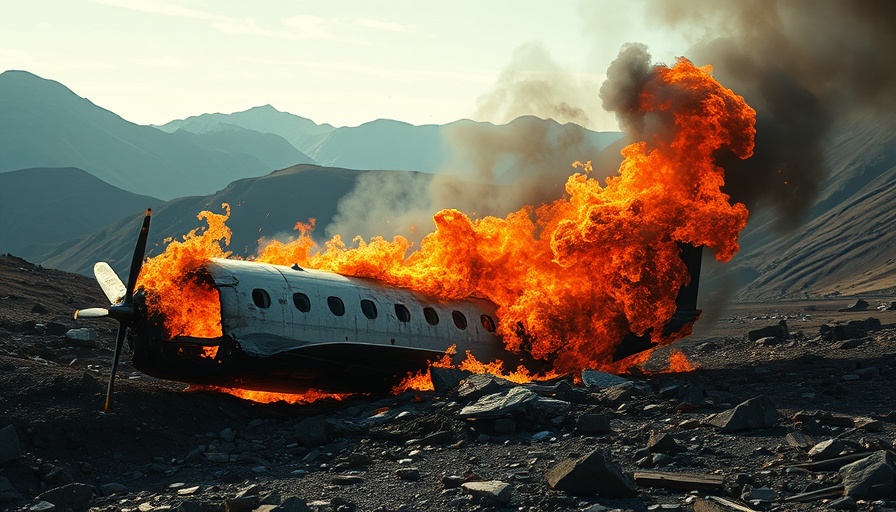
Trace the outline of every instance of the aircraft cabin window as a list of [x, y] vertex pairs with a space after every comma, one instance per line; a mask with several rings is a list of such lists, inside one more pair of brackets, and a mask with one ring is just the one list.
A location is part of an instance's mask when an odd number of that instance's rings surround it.
[[252, 294], [252, 298], [255, 305], [259, 308], [265, 309], [271, 307], [271, 299], [269, 293], [262, 289], [253, 289]]
[[425, 307], [423, 310], [426, 321], [431, 325], [437, 325], [439, 322], [439, 318], [437, 312], [431, 307]]
[[402, 322], [410, 322], [410, 313], [408, 309], [403, 305], [399, 304], [395, 304], [394, 309], [395, 307], [395, 312], [398, 319]]
[[488, 315], [482, 314], [480, 318], [483, 326], [488, 332], [495, 332], [496, 329], [496, 325], [493, 319]]
[[360, 303], [363, 314], [369, 319], [372, 320], [377, 318], [378, 312], [376, 306], [374, 302], [368, 299], [362, 299]]
[[305, 313], [310, 312], [311, 308], [311, 303], [309, 298], [306, 294], [299, 292], [293, 294], [293, 301], [296, 308], [300, 311]]
[[339, 297], [331, 296], [327, 298], [328, 307], [335, 316], [343, 316], [345, 313], [345, 307], [343, 301]]
[[455, 326], [460, 330], [465, 330], [467, 327], [467, 320], [464, 314], [459, 311], [455, 310], [452, 312], [452, 316]]

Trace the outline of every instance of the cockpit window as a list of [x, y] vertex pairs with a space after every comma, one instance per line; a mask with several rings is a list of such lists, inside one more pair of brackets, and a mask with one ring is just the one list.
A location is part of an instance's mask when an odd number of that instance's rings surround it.
[[496, 328], [495, 322], [490, 316], [486, 314], [482, 314], [480, 318], [482, 324], [485, 329], [489, 332], [495, 332]]
[[260, 289], [253, 289], [252, 294], [252, 298], [255, 305], [259, 308], [265, 309], [271, 307], [271, 300], [270, 296], [266, 290]]
[[404, 322], [410, 322], [410, 313], [408, 309], [404, 305], [400, 304], [396, 304], [394, 305], [396, 315], [399, 321]]
[[345, 313], [345, 307], [343, 301], [338, 297], [333, 296], [329, 296], [327, 299], [328, 306], [332, 313], [336, 316], [343, 316]]
[[452, 318], [455, 325], [459, 330], [465, 330], [467, 327], [467, 320], [464, 314], [459, 311], [455, 310], [452, 313]]
[[363, 314], [370, 320], [376, 319], [378, 315], [376, 304], [372, 300], [366, 299], [362, 299], [360, 303]]
[[304, 313], [310, 312], [311, 308], [311, 303], [309, 297], [305, 293], [297, 292], [293, 294], [293, 301], [296, 308], [300, 311]]
[[435, 309], [431, 307], [425, 307], [423, 310], [426, 321], [431, 325], [437, 325], [439, 322], [439, 317]]

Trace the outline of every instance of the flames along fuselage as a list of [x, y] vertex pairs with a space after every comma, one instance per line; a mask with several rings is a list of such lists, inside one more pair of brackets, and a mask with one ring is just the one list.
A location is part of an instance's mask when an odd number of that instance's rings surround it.
[[205, 266], [209, 277], [220, 298], [222, 336], [213, 339], [165, 335], [162, 318], [146, 314], [145, 297], [139, 292], [135, 298], [139, 311], [130, 335], [134, 350], [133, 367], [152, 376], [191, 383], [283, 392], [302, 392], [312, 388], [334, 392], [361, 392], [387, 390], [410, 372], [426, 369], [428, 364], [443, 357], [450, 346], [455, 346], [457, 363], [469, 352], [482, 361], [504, 360], [512, 369], [525, 361], [505, 351], [501, 339], [494, 334], [497, 320], [494, 303], [479, 299], [445, 301], [367, 279], [349, 277], [329, 272], [244, 261], [213, 259]]
[[[496, 333], [496, 305], [484, 299], [443, 300], [369, 279], [350, 277], [330, 272], [239, 260], [211, 259], [205, 268], [209, 284], [216, 289], [220, 299], [222, 336], [214, 338], [168, 336], [163, 326], [164, 319], [147, 313], [143, 291], [135, 294], [136, 318], [129, 332], [134, 351], [133, 367], [152, 376], [189, 383], [280, 392], [303, 392], [312, 389], [334, 393], [387, 391], [410, 373], [427, 369], [429, 364], [442, 358], [450, 346], [456, 349], [452, 362], [459, 364], [468, 352], [481, 362], [502, 361], [508, 370], [522, 365], [533, 371], [545, 370], [545, 362], [508, 352]], [[702, 249], [681, 243], [681, 254], [692, 279], [678, 294], [676, 312], [664, 328], [664, 336], [689, 328], [701, 313], [696, 307]], [[620, 360], [655, 346], [649, 332], [641, 337], [630, 334], [618, 342], [614, 360]]]

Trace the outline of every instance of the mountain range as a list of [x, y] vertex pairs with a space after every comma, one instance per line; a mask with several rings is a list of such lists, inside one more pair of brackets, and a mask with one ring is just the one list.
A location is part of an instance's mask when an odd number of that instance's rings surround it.
[[[469, 170], [471, 164], [454, 157], [462, 138], [459, 134], [473, 132], [487, 137], [502, 133], [519, 131], [534, 123], [542, 126], [555, 138], [559, 138], [570, 125], [562, 125], [552, 120], [544, 120], [530, 116], [520, 117], [501, 127], [490, 123], [461, 120], [443, 125], [426, 125], [418, 126], [394, 120], [380, 119], [354, 127], [334, 127], [328, 124], [319, 125], [308, 119], [277, 110], [269, 104], [230, 114], [205, 114], [171, 122], [157, 127], [161, 130], [172, 133], [184, 131], [197, 134], [212, 134], [238, 127], [280, 136], [320, 165], [365, 170], [403, 170], [433, 173], [446, 170]], [[582, 129], [581, 145], [602, 150], [621, 137], [619, 132], [596, 132]]]
[[[618, 133], [599, 133], [535, 118], [522, 118], [501, 126], [464, 120], [444, 125], [415, 126], [391, 120], [378, 120], [356, 127], [332, 127], [266, 105], [231, 114], [205, 114], [156, 127], [135, 125], [79, 96], [58, 83], [21, 71], [0, 74], [0, 250], [52, 267], [89, 274], [93, 261], [108, 260], [121, 272], [129, 260], [141, 210], [155, 207], [150, 253], [161, 251], [163, 238], [178, 237], [201, 225], [195, 215], [202, 210], [221, 211], [221, 202], [231, 204], [233, 237], [230, 249], [240, 255], [252, 254], [260, 237], [281, 237], [291, 233], [295, 222], [316, 218], [320, 237], [325, 226], [340, 214], [339, 203], [368, 184], [409, 181], [424, 185], [447, 171], [463, 170], [471, 180], [488, 179], [496, 188], [512, 183], [521, 167], [546, 164], [539, 145], [532, 151], [532, 133], [563, 162], [580, 153], [596, 161], [614, 161], [623, 142]], [[803, 225], [784, 233], [773, 229], [774, 214], [757, 208], [741, 238], [742, 250], [729, 265], [705, 265], [705, 284], [731, 287], [730, 294], [744, 301], [825, 296], [896, 293], [896, 257], [891, 256], [896, 236], [896, 138], [891, 121], [870, 114], [838, 128], [830, 138], [825, 160], [832, 171]], [[573, 140], [561, 148], [556, 141]]]
[[79, 96], [61, 84], [23, 71], [6, 71], [0, 75], [0, 173], [28, 168], [77, 167], [114, 186], [136, 194], [147, 195], [165, 200], [186, 195], [207, 194], [222, 188], [235, 179], [266, 174], [275, 169], [312, 160], [281, 138], [243, 129], [237, 138], [233, 130], [202, 134], [185, 132], [167, 133], [152, 127], [133, 124]]

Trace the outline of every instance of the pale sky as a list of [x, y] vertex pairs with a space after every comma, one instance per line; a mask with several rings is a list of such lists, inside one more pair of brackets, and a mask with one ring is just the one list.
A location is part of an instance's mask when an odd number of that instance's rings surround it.
[[480, 98], [491, 92], [519, 48], [536, 43], [545, 49], [551, 64], [525, 62], [515, 66], [519, 76], [551, 75], [577, 92], [567, 101], [586, 110], [592, 130], [616, 130], [614, 118], [601, 110], [598, 89], [607, 67], [625, 42], [646, 42], [657, 61], [670, 63], [688, 49], [683, 39], [645, 25], [642, 3], [625, 1], [462, 0], [261, 0], [0, 0], [0, 70], [21, 69], [59, 82], [98, 105], [138, 124], [158, 124], [204, 113], [230, 113], [265, 104], [323, 123], [349, 127], [384, 117], [416, 124], [441, 124], [464, 118], [506, 123], [501, 115], [479, 112]]

